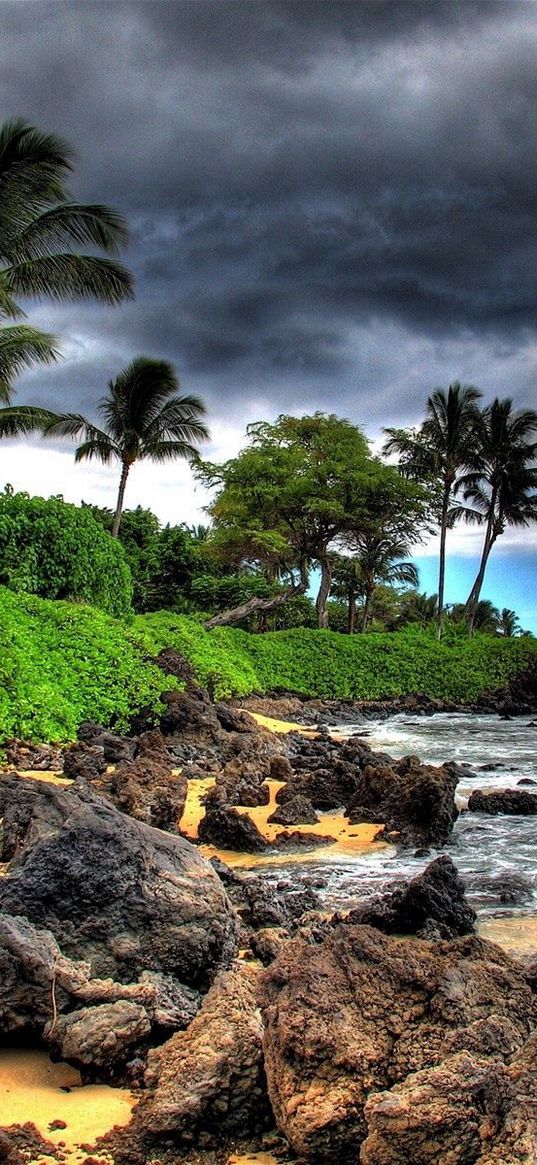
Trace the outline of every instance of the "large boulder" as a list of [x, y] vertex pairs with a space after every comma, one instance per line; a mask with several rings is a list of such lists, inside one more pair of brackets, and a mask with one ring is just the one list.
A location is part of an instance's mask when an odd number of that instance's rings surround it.
[[181, 837], [171, 835], [127, 817], [87, 786], [77, 785], [65, 789], [37, 781], [9, 777], [0, 783], [8, 850], [11, 846], [10, 827], [14, 819], [18, 854], [0, 882], [0, 910], [12, 915], [24, 915], [32, 922], [50, 928], [65, 955], [90, 961], [92, 975], [110, 976], [125, 983], [137, 978], [146, 969], [170, 974], [191, 987], [207, 987], [221, 963], [226, 963], [234, 953], [237, 921], [233, 909], [216, 873], [195, 847]]
[[537, 815], [537, 795], [529, 793], [519, 789], [506, 789], [502, 790], [487, 791], [475, 790], [471, 795], [468, 802], [468, 809], [473, 812], [491, 815]]
[[151, 1091], [141, 1102], [135, 1114], [134, 1125], [153, 1137], [170, 1136], [190, 1143], [200, 1131], [224, 1137], [232, 1134], [243, 1136], [259, 1130], [269, 1112], [262, 1062], [262, 1025], [255, 995], [256, 972], [246, 965], [236, 962], [230, 970], [220, 973], [204, 1000], [200, 1011], [187, 1030], [173, 1035], [169, 1041], [149, 1054], [146, 1082]]
[[89, 969], [87, 963], [74, 963], [64, 958], [58, 945], [50, 931], [34, 927], [27, 918], [0, 914], [0, 1036], [23, 1032], [40, 1035], [44, 1026], [53, 1016], [53, 1012], [60, 1013], [71, 1006], [73, 989], [86, 983]]
[[449, 766], [435, 767], [421, 764], [417, 757], [409, 757], [397, 762], [367, 765], [359, 776], [356, 791], [346, 811], [352, 824], [369, 823], [380, 823], [384, 825], [382, 837], [393, 840], [394, 832], [399, 843], [413, 845], [443, 845], [449, 837], [458, 814], [454, 799], [458, 778]]
[[449, 939], [474, 932], [476, 913], [466, 900], [465, 887], [451, 858], [443, 854], [428, 865], [425, 870], [410, 881], [404, 882], [386, 893], [373, 898], [351, 911], [346, 917], [347, 923], [373, 925], [387, 934], [414, 934], [421, 937]]
[[148, 1013], [142, 1005], [131, 1000], [122, 999], [114, 1002], [83, 1008], [54, 1019], [46, 1026], [43, 1034], [59, 1058], [83, 1069], [91, 1068], [112, 1077], [148, 1038], [152, 1026]]
[[[492, 1130], [483, 1119], [483, 1112], [500, 1112], [503, 1071], [514, 1060], [537, 1024], [537, 1004], [522, 970], [496, 946], [472, 936], [449, 942], [395, 939], [367, 926], [339, 926], [317, 943], [312, 935], [287, 941], [262, 977], [261, 1002], [265, 1026], [264, 1055], [269, 1094], [277, 1124], [299, 1156], [311, 1162], [357, 1165], [361, 1145], [374, 1134], [378, 1145], [381, 1125], [390, 1109], [399, 1114], [406, 1104], [400, 1155], [368, 1149], [367, 1165], [405, 1164], [472, 1165]], [[470, 1087], [462, 1109], [479, 1130], [474, 1139], [453, 1138], [449, 1089], [454, 1064], [468, 1065]], [[436, 1072], [437, 1077], [419, 1077], [418, 1088], [444, 1087], [445, 1109], [437, 1102], [438, 1125], [429, 1120], [437, 1148], [422, 1157], [419, 1127], [428, 1093], [421, 1090], [416, 1110], [408, 1100], [416, 1074]], [[383, 1115], [373, 1118], [376, 1103], [383, 1105]], [[454, 1092], [456, 1109], [460, 1088]]]

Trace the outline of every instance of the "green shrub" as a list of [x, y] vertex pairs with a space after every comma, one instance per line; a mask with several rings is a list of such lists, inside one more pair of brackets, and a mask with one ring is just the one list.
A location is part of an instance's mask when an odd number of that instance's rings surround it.
[[0, 583], [19, 593], [31, 593], [47, 599], [66, 599], [88, 602], [118, 617], [129, 613], [132, 594], [131, 577], [122, 546], [107, 533], [88, 508], [71, 505], [58, 498], [31, 497], [24, 493], [13, 493], [9, 486], [0, 495]]
[[159, 696], [163, 689], [174, 686], [174, 681], [153, 664], [146, 662], [142, 651], [127, 635], [123, 624], [100, 611], [82, 604], [43, 600], [33, 596], [16, 595], [0, 586], [0, 741], [16, 736], [34, 740], [65, 740], [74, 738], [79, 724], [90, 717], [106, 725], [126, 728], [133, 714], [146, 705], [159, 710]]

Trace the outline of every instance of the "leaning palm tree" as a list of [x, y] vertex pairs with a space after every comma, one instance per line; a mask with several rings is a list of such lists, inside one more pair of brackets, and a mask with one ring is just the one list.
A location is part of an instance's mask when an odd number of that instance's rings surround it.
[[443, 618], [447, 530], [450, 524], [450, 503], [459, 474], [467, 466], [472, 443], [471, 435], [478, 416], [477, 402], [482, 394], [477, 388], [456, 382], [449, 386], [447, 393], [441, 389], [435, 390], [428, 400], [425, 420], [418, 431], [387, 429], [388, 439], [383, 452], [399, 454], [401, 470], [416, 479], [438, 479], [440, 492], [439, 503], [440, 544], [437, 622], [437, 638], [441, 639]]
[[527, 527], [537, 519], [537, 412], [530, 410], [513, 411], [513, 402], [508, 397], [500, 401], [497, 397], [481, 414], [475, 432], [476, 438], [469, 462], [470, 470], [459, 479], [457, 490], [470, 505], [457, 506], [454, 513], [469, 522], [485, 526], [485, 534], [479, 568], [466, 603], [466, 611], [470, 632], [475, 625], [475, 617], [490, 554], [495, 543], [507, 526]]
[[[72, 168], [72, 152], [66, 143], [53, 135], [44, 134], [21, 120], [11, 120], [0, 126], [0, 319], [15, 321], [24, 315], [18, 303], [19, 297], [56, 300], [93, 299], [112, 305], [132, 295], [132, 279], [128, 272], [116, 262], [93, 253], [81, 253], [80, 247], [113, 253], [128, 237], [124, 221], [118, 213], [106, 206], [81, 204], [71, 200], [66, 179]], [[58, 355], [55, 337], [23, 323], [9, 323], [0, 327], [0, 401], [9, 404], [13, 380], [22, 370], [37, 363], [54, 361]]]
[[192, 463], [198, 456], [196, 444], [208, 438], [208, 430], [202, 419], [206, 411], [203, 401], [194, 395], [176, 395], [179, 384], [172, 364], [139, 355], [108, 386], [108, 393], [99, 401], [98, 410], [103, 422], [103, 428], [96, 427], [79, 414], [52, 415], [43, 427], [44, 435], [51, 437], [66, 436], [83, 438], [75, 453], [75, 461], [95, 459], [107, 464], [117, 459], [122, 467], [112, 531], [113, 538], [118, 536], [128, 475], [135, 462], [144, 459], [160, 462], [183, 458]]

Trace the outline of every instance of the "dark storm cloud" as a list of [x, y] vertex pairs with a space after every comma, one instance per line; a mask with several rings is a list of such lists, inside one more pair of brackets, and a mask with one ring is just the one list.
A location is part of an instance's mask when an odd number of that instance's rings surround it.
[[537, 10], [533, 3], [376, 1], [260, 2], [256, 0], [127, 3], [20, 2], [0, 7], [3, 51], [0, 99], [5, 116], [21, 114], [41, 127], [62, 133], [77, 147], [76, 193], [120, 206], [132, 224], [133, 240], [128, 259], [137, 276], [138, 301], [113, 312], [83, 306], [39, 311], [68, 340], [67, 360], [57, 372], [33, 374], [26, 383], [44, 399], [69, 393], [86, 407], [125, 360], [141, 350], [176, 360], [186, 388], [204, 392], [217, 414], [239, 418], [257, 392], [275, 411], [292, 407], [325, 407], [386, 421], [414, 414], [432, 384], [486, 377], [485, 388], [531, 398], [533, 369], [528, 363], [537, 317]]

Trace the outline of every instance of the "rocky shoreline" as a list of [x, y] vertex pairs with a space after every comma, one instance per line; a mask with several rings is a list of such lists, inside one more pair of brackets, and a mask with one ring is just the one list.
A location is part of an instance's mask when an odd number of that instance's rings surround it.
[[[11, 741], [7, 769], [0, 782], [1, 849], [0, 910], [0, 1026], [3, 1044], [43, 1047], [78, 1070], [83, 1078], [135, 1090], [131, 1123], [89, 1150], [86, 1165], [102, 1159], [125, 1165], [226, 1162], [237, 1149], [270, 1153], [276, 1161], [373, 1165], [510, 1165], [537, 1157], [537, 1067], [537, 962], [515, 963], [498, 946], [475, 935], [475, 916], [451, 858], [434, 854], [446, 844], [457, 816], [453, 795], [462, 770], [448, 759], [442, 766], [424, 765], [413, 755], [397, 761], [371, 749], [364, 735], [336, 741], [325, 731], [323, 717], [342, 719], [339, 704], [285, 697], [261, 703], [252, 698], [239, 707], [216, 702], [191, 682], [184, 693], [169, 693], [159, 727], [139, 721], [132, 736], [119, 736], [91, 723], [81, 726], [79, 741], [63, 750]], [[291, 853], [335, 843], [329, 831], [331, 810], [381, 843], [432, 853], [425, 872], [348, 910], [326, 914], [315, 888], [285, 878], [269, 884], [260, 873], [230, 868], [225, 853]], [[21, 1134], [11, 1126], [0, 1133], [0, 1160], [16, 1165], [41, 1158], [21, 1148]], [[307, 736], [293, 730], [274, 735], [252, 716], [276, 713], [320, 728]], [[537, 796], [524, 790], [513, 808], [477, 797], [476, 812], [535, 812]], [[198, 834], [182, 827], [190, 789], [203, 789]], [[271, 830], [258, 827], [256, 813], [270, 807]], [[219, 852], [210, 861], [208, 843]]]

